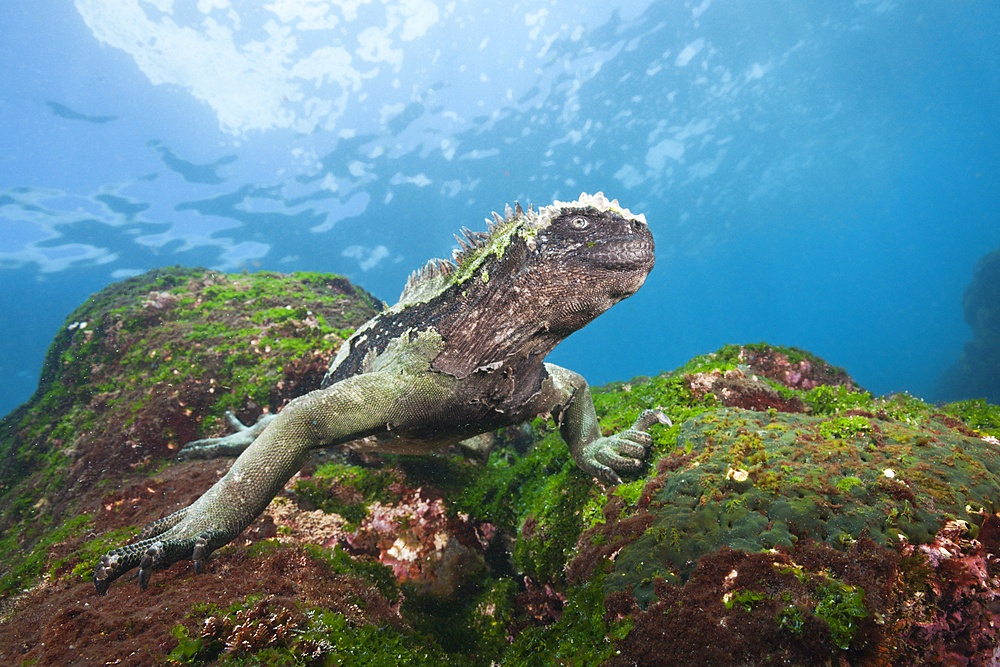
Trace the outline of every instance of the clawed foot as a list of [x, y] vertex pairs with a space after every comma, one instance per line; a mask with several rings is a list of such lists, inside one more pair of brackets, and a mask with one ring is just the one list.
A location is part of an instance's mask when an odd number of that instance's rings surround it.
[[236, 432], [227, 436], [197, 440], [187, 443], [178, 454], [178, 458], [182, 460], [195, 459], [206, 459], [237, 456], [245, 450], [263, 431], [276, 415], [272, 413], [263, 415], [253, 426], [244, 425], [231, 411], [226, 411], [225, 416]]
[[[94, 583], [98, 594], [104, 595], [113, 581], [132, 569], [137, 568], [140, 588], [147, 588], [153, 571], [187, 558], [192, 558], [196, 572], [202, 572], [211, 552], [235, 538], [261, 512], [276, 491], [269, 491], [265, 484], [262, 488], [259, 477], [267, 473], [260, 468], [269, 464], [268, 456], [261, 465], [237, 461], [232, 468], [193, 504], [147, 525], [135, 542], [116, 549], [103, 556], [94, 573]], [[273, 419], [275, 415], [265, 415], [254, 425], [249, 427], [241, 423], [230, 411], [226, 416], [237, 432], [227, 437], [206, 439], [189, 443], [181, 453], [182, 457], [210, 458], [218, 456], [239, 454], [250, 445]], [[293, 459], [288, 476], [279, 471], [276, 489], [280, 489], [287, 477], [301, 465], [301, 459]]]
[[103, 556], [94, 573], [94, 582], [97, 593], [102, 596], [106, 594], [111, 582], [138, 566], [138, 580], [141, 590], [147, 589], [153, 570], [164, 568], [177, 561], [190, 557], [193, 561], [196, 573], [201, 573], [211, 552], [209, 536], [206, 532], [193, 539], [175, 539], [150, 538], [117, 549]]
[[647, 450], [652, 444], [652, 436], [646, 432], [653, 424], [673, 425], [665, 413], [657, 408], [644, 411], [630, 428], [613, 435], [599, 438], [584, 447], [583, 454], [589, 472], [607, 484], [620, 484], [622, 480], [618, 473], [631, 473], [641, 470]]

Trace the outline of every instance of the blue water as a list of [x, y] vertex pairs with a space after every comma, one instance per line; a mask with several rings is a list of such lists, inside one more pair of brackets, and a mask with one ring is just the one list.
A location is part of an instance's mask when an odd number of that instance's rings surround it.
[[202, 265], [220, 270], [316, 270], [342, 273], [386, 301], [394, 302], [407, 275], [431, 256], [449, 256], [459, 227], [484, 228], [483, 217], [513, 201], [542, 204], [600, 190], [647, 217], [657, 242], [658, 265], [641, 291], [562, 344], [551, 357], [597, 383], [670, 369], [726, 343], [766, 341], [805, 348], [848, 370], [864, 387], [878, 394], [904, 390], [933, 400], [935, 383], [971, 335], [962, 318], [961, 296], [978, 258], [1000, 245], [1000, 5], [979, 1], [697, 0], [693, 2], [490, 2], [285, 0], [269, 3], [216, 0], [39, 0], [7, 3], [0, 27], [0, 277], [0, 415], [27, 399], [34, 389], [45, 350], [66, 315], [91, 293], [114, 281], [166, 264]]

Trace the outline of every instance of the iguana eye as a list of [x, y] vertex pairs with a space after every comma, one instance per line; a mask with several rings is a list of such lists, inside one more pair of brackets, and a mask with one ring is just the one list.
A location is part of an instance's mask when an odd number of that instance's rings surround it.
[[589, 225], [589, 221], [583, 217], [574, 217], [570, 222], [571, 227], [577, 230], [583, 230]]

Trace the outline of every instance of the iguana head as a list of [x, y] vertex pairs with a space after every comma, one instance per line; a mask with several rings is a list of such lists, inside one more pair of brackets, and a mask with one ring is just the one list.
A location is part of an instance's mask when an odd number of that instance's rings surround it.
[[536, 234], [526, 240], [529, 253], [524, 271], [537, 275], [539, 291], [551, 297], [553, 309], [561, 313], [562, 324], [576, 330], [619, 301], [635, 293], [641, 286], [654, 264], [654, 240], [643, 215], [634, 216], [615, 201], [609, 202], [602, 193], [592, 196], [584, 194], [575, 202], [557, 202], [540, 210]]
[[654, 241], [643, 216], [632, 213], [600, 194], [582, 196], [575, 202], [557, 202], [536, 210], [508, 209], [504, 218], [495, 213], [488, 232], [477, 233], [466, 230], [452, 262], [435, 260], [413, 275], [393, 311], [400, 312], [413, 306], [437, 310], [436, 325], [449, 342], [446, 350], [434, 361], [434, 367], [462, 377], [476, 370], [495, 366], [512, 357], [542, 359], [558, 342], [640, 288], [654, 264]]
[[643, 214], [635, 215], [600, 193], [593, 195], [583, 194], [574, 202], [555, 202], [536, 211], [530, 207], [526, 213], [518, 203], [513, 210], [508, 206], [504, 217], [494, 213], [487, 232], [463, 231], [464, 237], [455, 236], [460, 246], [451, 260], [432, 260], [411, 275], [395, 309], [430, 301], [449, 288], [461, 286], [462, 291], [479, 291], [490, 279], [490, 275], [501, 276], [503, 265], [510, 265], [514, 256], [519, 276], [529, 271], [545, 273], [557, 268], [564, 280], [569, 278], [579, 287], [579, 280], [586, 280], [591, 292], [607, 292], [616, 302], [638, 290], [654, 263], [654, 243]]

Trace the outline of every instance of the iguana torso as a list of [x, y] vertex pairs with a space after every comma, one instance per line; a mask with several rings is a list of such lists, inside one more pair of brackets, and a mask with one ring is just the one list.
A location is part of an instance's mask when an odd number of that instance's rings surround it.
[[473, 436], [551, 413], [555, 417], [577, 465], [608, 483], [620, 482], [616, 471], [638, 470], [650, 440], [644, 429], [667, 418], [657, 411], [645, 412], [633, 428], [611, 437], [601, 437], [588, 385], [577, 373], [543, 362], [546, 355], [564, 338], [639, 288], [654, 264], [653, 239], [644, 220], [599, 194], [534, 210], [508, 209], [504, 219], [495, 214], [488, 233], [466, 232], [453, 261], [433, 260], [410, 278], [397, 304], [363, 325], [342, 345], [325, 378], [323, 388], [292, 401], [262, 429], [246, 429], [242, 436], [251, 443], [225, 438], [206, 443], [210, 448], [222, 441], [238, 442], [242, 452], [227, 474], [189, 507], [147, 526], [138, 541], [105, 555], [95, 573], [96, 590], [103, 595], [111, 581], [138, 564], [140, 584], [144, 588], [153, 569], [190, 556], [199, 571], [210, 552], [230, 541], [252, 522], [307, 459], [312, 448], [340, 444], [399, 453], [425, 453]]

